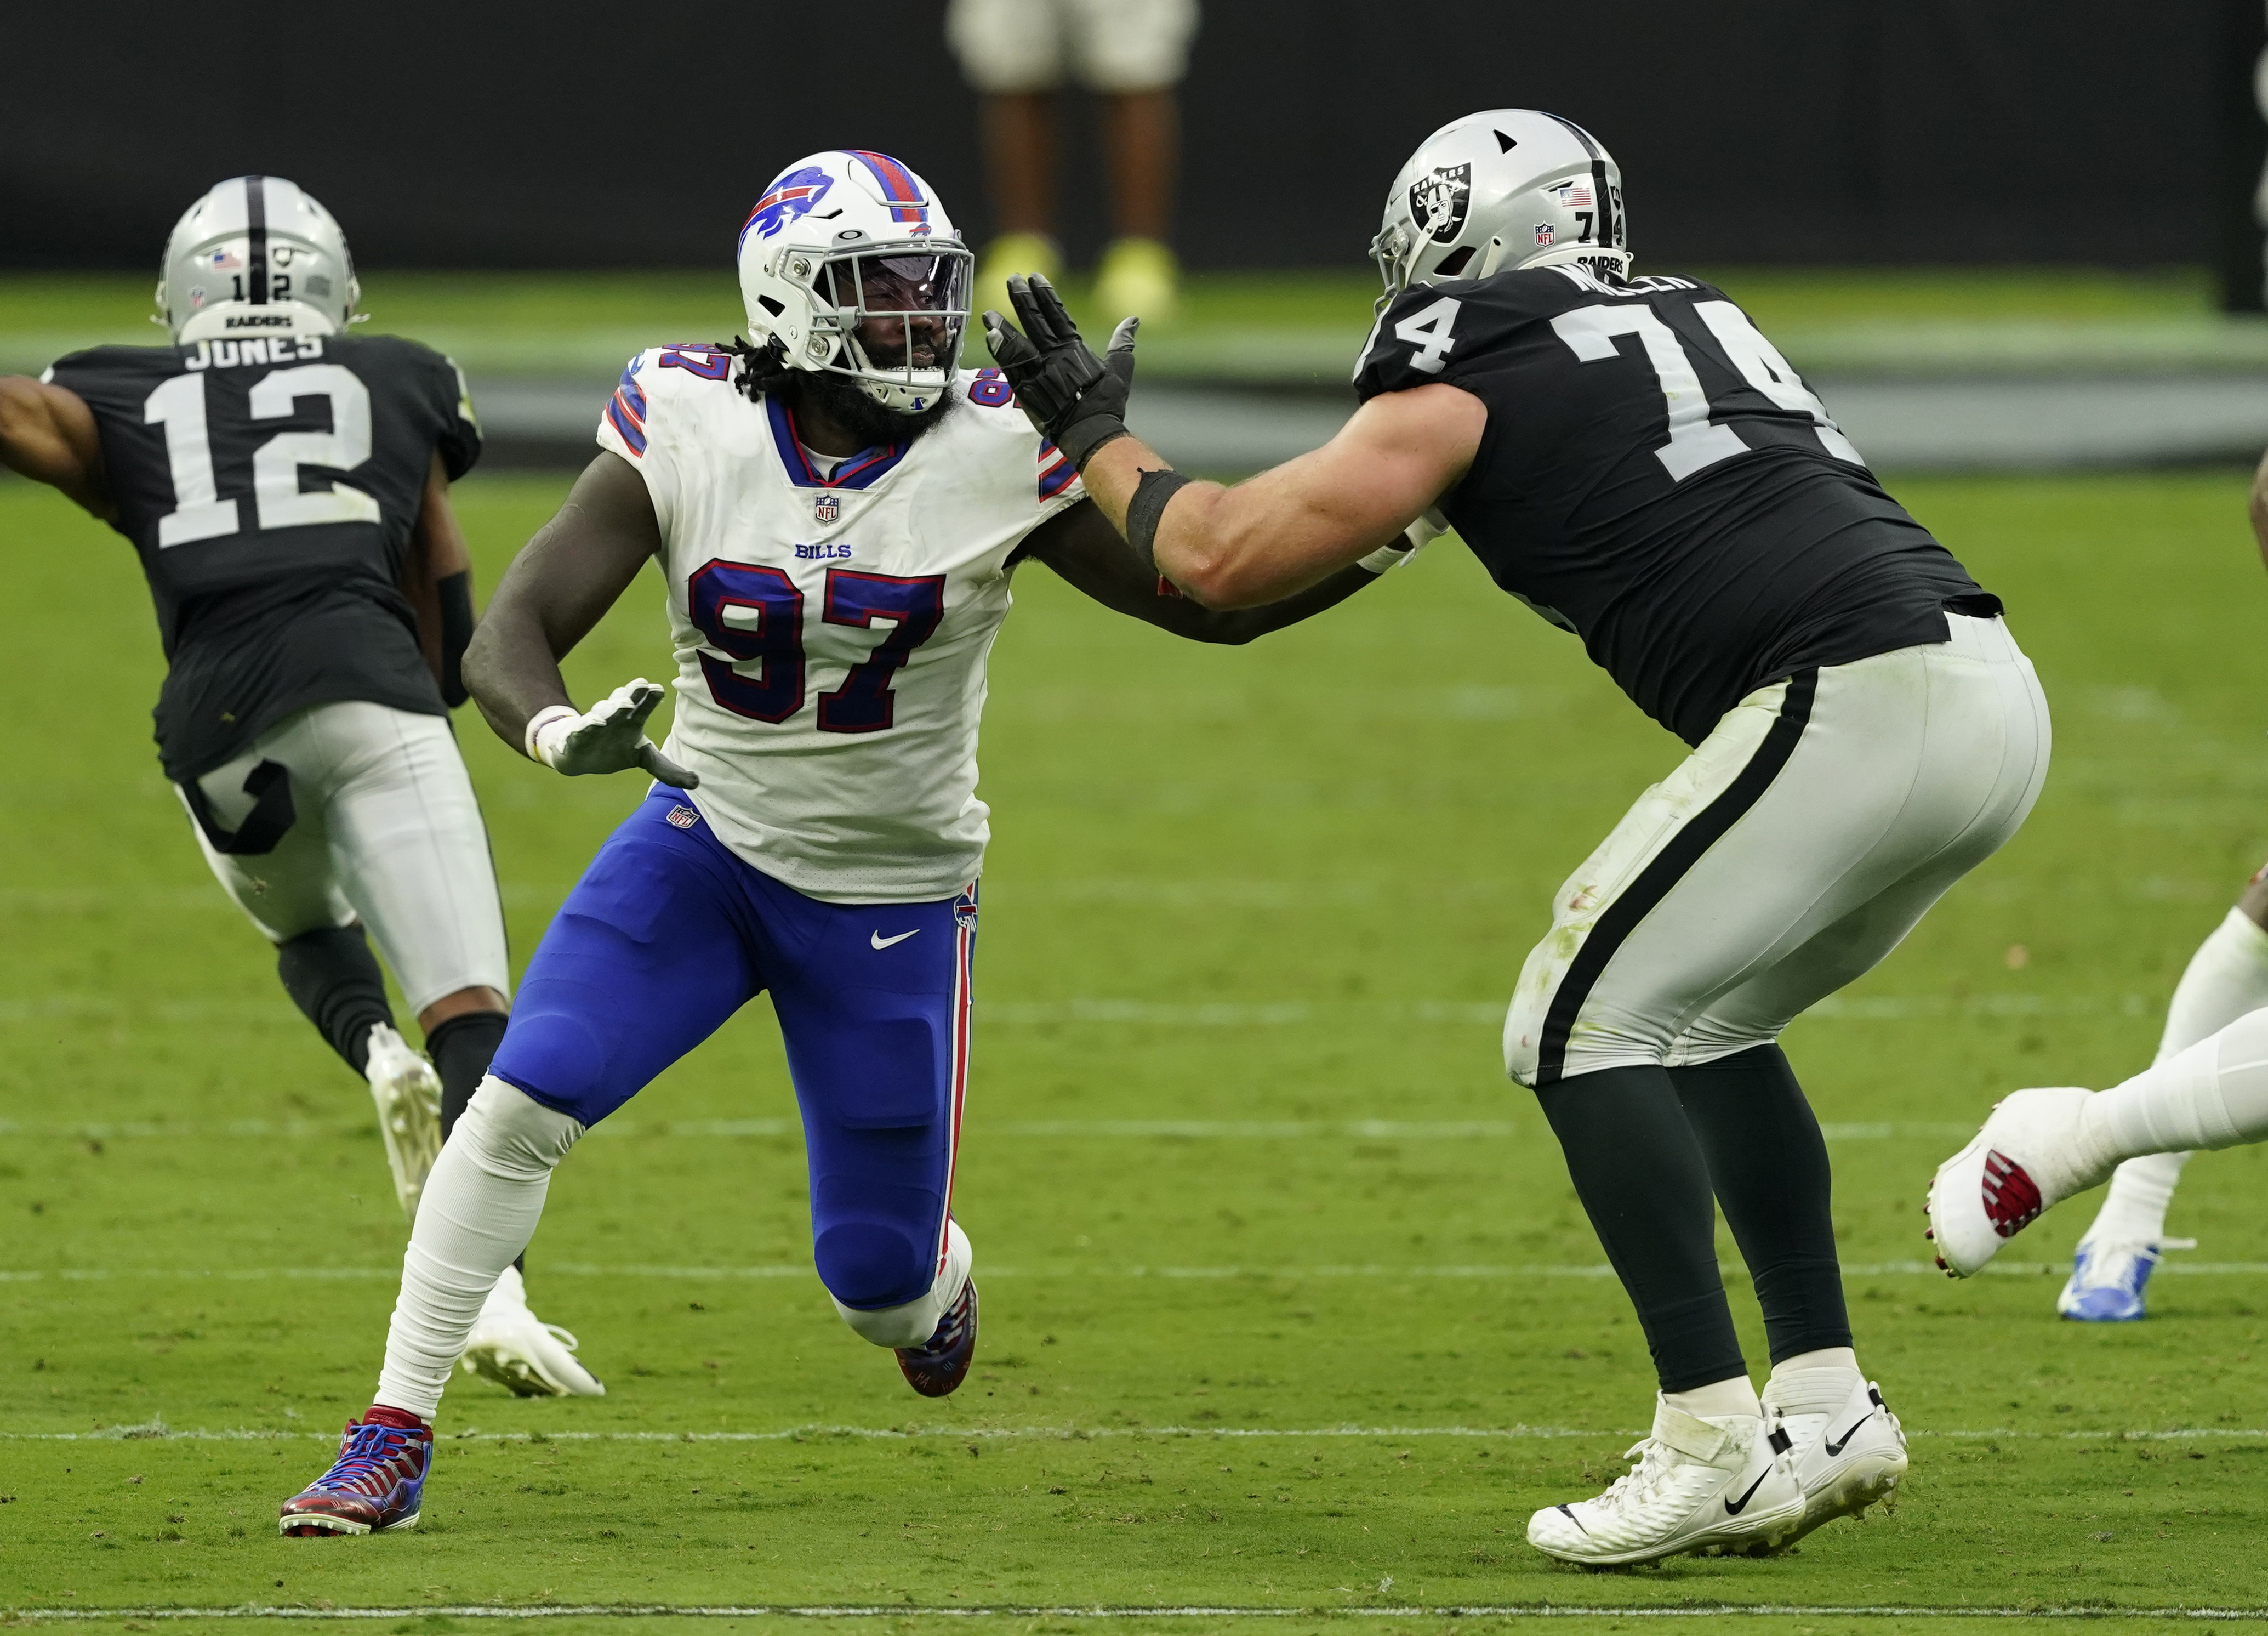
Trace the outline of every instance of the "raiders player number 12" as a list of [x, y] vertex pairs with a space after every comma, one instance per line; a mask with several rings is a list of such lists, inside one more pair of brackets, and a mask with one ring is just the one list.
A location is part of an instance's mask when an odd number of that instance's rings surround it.
[[[283, 986], [326, 1039], [372, 1086], [401, 1207], [414, 1219], [427, 1170], [504, 1035], [510, 976], [501, 907], [482, 818], [446, 715], [466, 697], [457, 664], [474, 628], [468, 560], [446, 493], [480, 455], [481, 434], [462, 378], [449, 359], [406, 338], [350, 336], [359, 292], [343, 232], [322, 206], [285, 179], [252, 175], [219, 183], [184, 214], [167, 242], [156, 300], [172, 345], [101, 347], [61, 358], [38, 380], [0, 377], [0, 461], [63, 492], [133, 542], [150, 585], [169, 668], [154, 715], [159, 754], [214, 874], [276, 949]], [[517, 1275], [504, 1280], [466, 1362], [524, 1395], [603, 1390], [573, 1357], [571, 1337], [533, 1319]], [[414, 1053], [395, 1030], [367, 927], [418, 1015], [434, 1063]]]
[[[1232, 608], [1292, 593], [1438, 506], [1500, 586], [1576, 636], [1638, 705], [1691, 748], [1559, 889], [1550, 935], [1527, 957], [1504, 1028], [1506, 1070], [1535, 1093], [1565, 1151], [1572, 1182], [1645, 1327], [1662, 1394], [1636, 1470], [1600, 1496], [1536, 1512], [1528, 1537], [1550, 1555], [1603, 1566], [1693, 1551], [1767, 1551], [1889, 1493], [1907, 1469], [1899, 1426], [1857, 1362], [1836, 1258], [1826, 1146], [1778, 1038], [1792, 1018], [1881, 962], [1943, 892], [2016, 831], [2045, 777], [2050, 726], [2037, 682], [1986, 591], [1877, 483], [1819, 399], [1730, 298], [1690, 278], [1632, 276], [1619, 168], [1590, 134], [1556, 115], [1509, 108], [1468, 116], [1429, 137], [1395, 179], [1374, 250], [1388, 288], [1355, 374], [1362, 407], [1330, 446], [1232, 489], [1187, 481], [1127, 432], [1107, 376], [1039, 280], [1016, 295], [1023, 335], [990, 314], [995, 357], [1137, 550], [1201, 603]], [[1714, 1255], [1712, 1191], [1752, 1274], [1775, 1367], [1760, 1401], [1743, 1364]]]

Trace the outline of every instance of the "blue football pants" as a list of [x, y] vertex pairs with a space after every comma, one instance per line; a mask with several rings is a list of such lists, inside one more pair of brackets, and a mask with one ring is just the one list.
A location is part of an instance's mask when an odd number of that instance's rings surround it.
[[771, 993], [806, 1136], [815, 1263], [822, 1282], [841, 1305], [863, 1311], [895, 1307], [927, 1294], [942, 1267], [969, 1038], [969, 987], [976, 917], [974, 885], [956, 898], [918, 903], [834, 904], [810, 898], [755, 869], [724, 845], [683, 793], [659, 785], [601, 848], [545, 933], [525, 976], [491, 1072], [541, 1103], [590, 1126], [605, 1118], [763, 990]]

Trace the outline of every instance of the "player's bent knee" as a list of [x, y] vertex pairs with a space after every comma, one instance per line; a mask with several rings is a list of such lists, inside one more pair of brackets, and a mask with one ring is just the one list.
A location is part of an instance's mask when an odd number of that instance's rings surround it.
[[878, 1310], [916, 1301], [927, 1292], [936, 1274], [932, 1249], [895, 1227], [874, 1222], [855, 1221], [829, 1226], [814, 1240], [814, 1259], [823, 1284], [839, 1304], [855, 1310]]
[[[919, 1345], [932, 1338], [946, 1311], [959, 1296], [973, 1269], [973, 1250], [960, 1226], [947, 1220], [945, 1267], [936, 1271], [927, 1246], [916, 1246], [893, 1228], [868, 1227], [869, 1232], [887, 1233], [920, 1255], [914, 1276], [922, 1291], [911, 1299], [887, 1305], [859, 1305], [845, 1300], [845, 1292], [828, 1274], [830, 1254], [828, 1240], [850, 1229], [850, 1225], [830, 1228], [821, 1235], [816, 1247], [821, 1275], [847, 1327], [873, 1345], [895, 1348]], [[847, 1238], [837, 1247], [846, 1251], [854, 1247]]]
[[571, 1116], [544, 1106], [512, 1084], [490, 1074], [482, 1081], [449, 1137], [452, 1146], [461, 1142], [476, 1163], [495, 1175], [525, 1180], [549, 1175], [586, 1128]]

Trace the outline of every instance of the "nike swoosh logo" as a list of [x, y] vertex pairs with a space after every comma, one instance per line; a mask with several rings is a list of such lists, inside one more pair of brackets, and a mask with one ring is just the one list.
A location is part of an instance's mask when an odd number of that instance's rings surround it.
[[916, 928], [886, 939], [876, 930], [870, 934], [870, 942], [873, 948], [879, 951], [887, 948], [917, 934], [921, 928]]
[[1764, 1482], [1771, 1473], [1771, 1468], [1768, 1465], [1766, 1469], [1737, 1501], [1728, 1500], [1724, 1503], [1727, 1515], [1738, 1515], [1742, 1512]]
[[1839, 1439], [1830, 1436], [1824, 1440], [1825, 1452], [1831, 1457], [1838, 1456], [1855, 1435], [1872, 1418], [1872, 1410], [1845, 1431]]

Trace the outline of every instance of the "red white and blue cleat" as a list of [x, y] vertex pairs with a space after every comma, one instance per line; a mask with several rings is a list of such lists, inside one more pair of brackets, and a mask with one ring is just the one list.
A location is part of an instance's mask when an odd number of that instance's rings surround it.
[[422, 1512], [422, 1490], [431, 1463], [432, 1433], [426, 1425], [409, 1429], [369, 1421], [348, 1423], [338, 1458], [327, 1472], [280, 1508], [279, 1533], [302, 1537], [373, 1533], [413, 1527]]
[[895, 1349], [902, 1374], [916, 1391], [926, 1396], [943, 1397], [955, 1391], [967, 1377], [975, 1355], [978, 1320], [978, 1296], [972, 1277], [965, 1282], [961, 1294], [946, 1310], [929, 1340], [921, 1346]]

